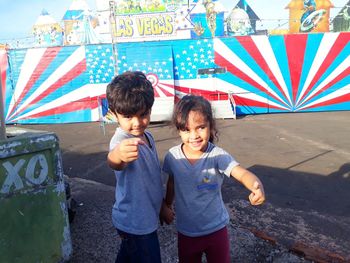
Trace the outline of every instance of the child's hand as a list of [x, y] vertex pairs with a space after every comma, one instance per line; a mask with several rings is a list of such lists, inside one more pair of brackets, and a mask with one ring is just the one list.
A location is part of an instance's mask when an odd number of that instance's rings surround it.
[[143, 142], [142, 139], [138, 138], [133, 138], [129, 139], [126, 139], [120, 142], [119, 147], [120, 158], [121, 160], [126, 163], [136, 160], [138, 157], [138, 145], [140, 144], [144, 144], [144, 140]]
[[249, 196], [250, 203], [253, 205], [258, 205], [262, 204], [265, 200], [265, 195], [264, 190], [262, 184], [258, 184], [260, 183], [257, 181], [255, 181], [253, 185], [253, 188], [251, 193]]
[[175, 214], [172, 208], [168, 206], [165, 202], [164, 200], [161, 207], [160, 216], [160, 222], [162, 226], [164, 222], [169, 225], [169, 224], [173, 222], [175, 215]]

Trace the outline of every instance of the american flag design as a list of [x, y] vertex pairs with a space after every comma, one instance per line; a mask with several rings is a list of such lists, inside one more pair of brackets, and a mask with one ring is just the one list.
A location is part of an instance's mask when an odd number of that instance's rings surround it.
[[[228, 100], [228, 95], [235, 100], [237, 114], [346, 110], [350, 110], [350, 33], [297, 34], [278, 36], [249, 36], [201, 39], [174, 40], [132, 43], [89, 45], [7, 50], [5, 55], [1, 53], [1, 73], [3, 77], [3, 87], [6, 123], [59, 123], [97, 121], [107, 112], [103, 110], [106, 86], [115, 74], [130, 70], [138, 70], [144, 72], [152, 83], [155, 91], [156, 102], [164, 101], [163, 108], [158, 108], [157, 102], [153, 111], [171, 111], [176, 100], [189, 93], [202, 95], [211, 100]], [[226, 69], [223, 73], [198, 74], [198, 70], [217, 68]]]
[[232, 85], [231, 90], [238, 106], [244, 114], [255, 113], [284, 112], [317, 111], [342, 110], [350, 110], [350, 47], [349, 43], [350, 33], [326, 33], [324, 34], [301, 34], [278, 36], [260, 36], [240, 37], [214, 40], [215, 62], [218, 66], [226, 66], [228, 73], [220, 79]]
[[117, 49], [118, 55], [118, 60], [117, 68], [118, 72], [133, 71], [141, 71], [147, 75], [148, 79], [152, 82], [155, 94], [155, 99], [170, 98], [173, 100], [174, 94], [174, 75], [173, 66], [174, 60], [172, 54], [172, 49], [170, 45], [150, 45], [147, 42], [133, 45], [126, 45], [120, 44]]
[[5, 109], [5, 118], [7, 123], [51, 123], [62, 122], [91, 121], [92, 110], [97, 108], [97, 104], [96, 95], [94, 89], [98, 89], [98, 86], [90, 85], [88, 81], [85, 46], [76, 46], [74, 47], [61, 47], [14, 50], [9, 51], [9, 70], [8, 79], [11, 75], [11, 86], [6, 88], [12, 90], [11, 94], [7, 93], [7, 106]]

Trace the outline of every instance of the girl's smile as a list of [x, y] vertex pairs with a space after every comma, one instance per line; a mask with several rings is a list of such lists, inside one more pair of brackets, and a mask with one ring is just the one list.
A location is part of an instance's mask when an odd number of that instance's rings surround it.
[[210, 135], [210, 126], [204, 115], [198, 111], [190, 111], [188, 117], [185, 129], [178, 132], [182, 140], [183, 144], [182, 148], [185, 155], [188, 159], [199, 158], [205, 151], [207, 147], [209, 141]]

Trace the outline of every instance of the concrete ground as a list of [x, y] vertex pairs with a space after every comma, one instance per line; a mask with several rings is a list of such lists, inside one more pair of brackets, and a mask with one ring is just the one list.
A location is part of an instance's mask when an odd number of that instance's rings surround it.
[[[350, 262], [350, 111], [337, 112], [255, 115], [242, 117], [236, 120], [231, 119], [217, 120], [217, 126], [220, 134], [218, 144], [232, 154], [245, 167], [257, 174], [264, 184], [267, 198], [266, 203], [259, 207], [251, 207], [247, 200], [248, 192], [239, 184], [228, 177], [223, 186], [224, 200], [231, 214], [231, 251], [234, 262]], [[112, 172], [106, 165], [106, 158], [109, 140], [114, 132], [115, 124], [87, 123], [58, 125], [26, 125], [25, 128], [56, 132], [60, 140], [60, 146], [62, 151], [64, 172], [69, 178], [72, 189], [72, 196], [81, 206], [76, 209], [76, 215], [71, 227], [71, 233], [73, 248], [72, 262], [114, 262], [119, 240], [111, 223], [110, 213], [114, 200], [114, 189], [115, 179]], [[180, 142], [177, 133], [165, 123], [155, 123], [150, 125], [150, 130], [155, 137], [161, 161], [167, 150]], [[176, 262], [176, 231], [173, 225], [161, 227], [159, 232], [163, 262]]]

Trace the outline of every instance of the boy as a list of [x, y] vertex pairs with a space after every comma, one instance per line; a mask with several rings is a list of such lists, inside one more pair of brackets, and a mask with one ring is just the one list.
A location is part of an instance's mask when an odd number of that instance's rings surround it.
[[112, 210], [112, 220], [122, 240], [116, 262], [161, 262], [159, 243], [157, 232], [159, 214], [163, 197], [160, 165], [153, 137], [146, 129], [150, 121], [151, 109], [154, 102], [154, 93], [152, 85], [142, 72], [126, 72], [117, 76], [108, 84], [106, 94], [109, 108], [116, 117], [119, 125], [110, 142], [110, 150], [107, 160], [110, 167], [115, 170], [116, 180], [116, 201]]

